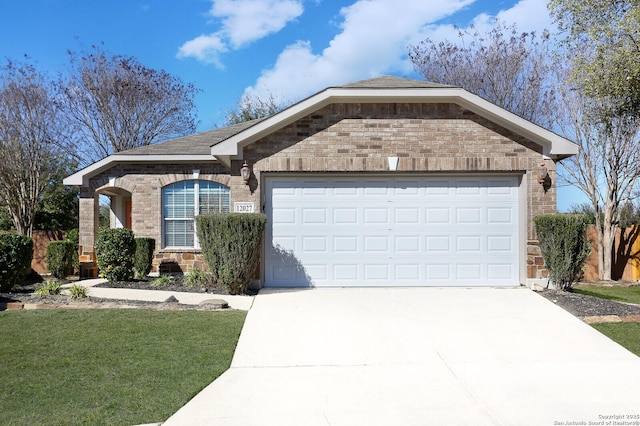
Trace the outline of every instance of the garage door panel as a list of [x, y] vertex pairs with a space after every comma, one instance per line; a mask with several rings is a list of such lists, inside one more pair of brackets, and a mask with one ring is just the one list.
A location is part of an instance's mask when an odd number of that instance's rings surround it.
[[481, 223], [481, 218], [482, 216], [480, 207], [465, 207], [456, 209], [456, 220], [458, 225], [463, 224], [472, 224], [476, 225]]
[[464, 235], [462, 236], [457, 236], [455, 248], [456, 248], [458, 252], [465, 253], [482, 253], [482, 241], [483, 239], [481, 235]]
[[[401, 286], [442, 285], [518, 285], [518, 177], [460, 178], [338, 178], [324, 179], [320, 178], [296, 179], [267, 177], [266, 182], [267, 242], [265, 250], [265, 286], [292, 285], [297, 278], [301, 285], [328, 286], [397, 285]], [[286, 253], [286, 260], [299, 270], [292, 274], [282, 270], [283, 249]]]
[[333, 236], [333, 248], [336, 253], [359, 253], [359, 238], [356, 236]]
[[420, 224], [420, 209], [415, 207], [410, 208], [396, 208], [394, 211], [394, 216], [395, 222], [393, 223], [400, 224]]
[[425, 243], [425, 252], [432, 254], [435, 253], [448, 253], [452, 250], [451, 237], [447, 235], [429, 235], [431, 236], [425, 236], [426, 245]]
[[450, 208], [444, 207], [427, 207], [425, 210], [426, 215], [425, 218], [427, 224], [450, 224], [452, 216]]
[[377, 236], [366, 236], [363, 238], [364, 246], [364, 254], [384, 253], [388, 253], [390, 250], [389, 237], [385, 235], [381, 235]]
[[329, 245], [327, 241], [327, 237], [323, 236], [305, 236], [301, 238], [302, 240], [302, 253], [328, 253]]
[[395, 252], [405, 254], [415, 254], [421, 252], [420, 241], [420, 237], [416, 235], [399, 235], [394, 237], [394, 244]]
[[348, 224], [350, 225], [357, 224], [359, 220], [358, 209], [356, 208], [351, 207], [347, 208], [335, 208], [332, 210], [333, 224]]
[[487, 210], [487, 224], [498, 224], [502, 225], [507, 224], [516, 224], [516, 219], [513, 208], [505, 207], [488, 207]]
[[389, 223], [389, 208], [378, 208], [364, 207], [363, 210], [364, 224], [374, 224], [376, 225]]
[[502, 280], [509, 279], [513, 272], [513, 265], [509, 264], [489, 263], [487, 266], [487, 275], [488, 279], [493, 280]]
[[366, 282], [388, 282], [390, 278], [390, 268], [388, 264], [383, 264], [379, 263], [375, 264], [366, 264], [366, 262], [363, 266], [364, 277]]
[[341, 263], [339, 264], [333, 264], [333, 279], [337, 282], [351, 282], [356, 283], [359, 277], [358, 270], [358, 263]]

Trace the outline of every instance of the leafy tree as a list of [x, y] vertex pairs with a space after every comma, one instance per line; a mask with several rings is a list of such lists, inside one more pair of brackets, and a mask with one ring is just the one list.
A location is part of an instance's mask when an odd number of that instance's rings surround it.
[[494, 27], [488, 32], [483, 34], [472, 27], [468, 30], [459, 30], [457, 43], [448, 40], [437, 42], [428, 38], [416, 45], [409, 47], [409, 56], [416, 70], [420, 72], [426, 80], [437, 83], [458, 86], [472, 92], [497, 105], [530, 121], [548, 128], [554, 122], [557, 111], [555, 106], [557, 77], [549, 43], [549, 35], [546, 31], [540, 37], [534, 32], [518, 32], [516, 25], [509, 25], [496, 20]]
[[637, 1], [617, 0], [604, 2], [592, 0], [552, 0], [549, 7], [562, 32], [563, 49], [559, 54], [559, 61], [569, 64], [561, 94], [566, 115], [561, 123], [564, 133], [582, 146], [579, 154], [563, 162], [565, 179], [585, 193], [593, 207], [597, 233], [599, 279], [611, 280], [611, 269], [616, 228], [624, 219], [624, 206], [631, 202], [640, 173], [640, 53], [638, 46], [640, 25], [640, 5]]
[[143, 65], [134, 57], [109, 54], [96, 45], [81, 55], [69, 51], [72, 72], [66, 81], [60, 80], [63, 96], [62, 105], [76, 136], [75, 152], [81, 164], [97, 161], [111, 154], [147, 145], [162, 140], [195, 132], [196, 120], [194, 98], [198, 91], [193, 84], [185, 84], [179, 78], [161, 70], [152, 69]]
[[0, 230], [13, 230], [14, 228], [13, 224], [8, 208], [0, 196]]
[[266, 99], [255, 96], [246, 96], [241, 99], [236, 109], [229, 109], [225, 118], [225, 125], [230, 125], [267, 117], [271, 116], [286, 108], [287, 104], [286, 102], [278, 102], [271, 93]]
[[0, 70], [0, 159], [0, 198], [6, 206], [15, 228], [18, 233], [31, 236], [35, 220], [37, 207], [44, 190], [56, 173], [56, 167], [63, 157], [60, 145], [63, 135], [60, 118], [60, 112], [55, 103], [56, 94], [52, 82], [32, 65], [8, 61]]
[[78, 227], [78, 221], [79, 205], [78, 198], [79, 192], [77, 188], [68, 187], [63, 184], [63, 179], [67, 176], [73, 173], [76, 169], [76, 163], [66, 158], [62, 158], [62, 161], [56, 163], [55, 172], [44, 189], [42, 193], [36, 209], [36, 213], [34, 225], [34, 229], [54, 231], [63, 230], [70, 230]]
[[573, 82], [583, 87], [584, 93], [588, 96], [602, 100], [607, 100], [603, 113], [616, 115], [623, 114], [640, 115], [640, 3], [636, 0], [552, 0], [548, 3], [551, 14], [556, 21], [560, 30], [564, 32], [563, 47], [571, 53], [571, 59], [575, 65], [572, 76]]
[[[621, 212], [619, 226], [621, 228], [625, 228], [636, 225], [640, 225], [640, 204], [636, 203], [627, 203], [620, 207]], [[588, 203], [580, 203], [582, 204], [572, 205], [569, 210], [568, 214], [580, 214], [586, 217], [589, 224], [591, 225], [595, 225], [595, 212], [592, 205]]]
[[590, 97], [578, 88], [573, 88], [567, 84], [562, 90], [562, 94], [566, 116], [560, 123], [564, 133], [568, 135], [581, 147], [578, 154], [562, 161], [563, 171], [561, 178], [580, 189], [588, 198], [593, 209], [597, 234], [599, 277], [604, 280], [611, 280], [612, 250], [614, 244], [616, 228], [622, 219], [623, 207], [631, 202], [637, 180], [640, 175], [640, 119], [630, 115], [614, 116], [607, 113], [610, 105], [604, 105], [601, 100]]

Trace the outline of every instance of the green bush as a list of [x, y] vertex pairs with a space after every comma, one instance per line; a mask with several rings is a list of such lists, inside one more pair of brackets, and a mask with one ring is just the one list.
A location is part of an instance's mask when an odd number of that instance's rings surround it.
[[203, 253], [214, 282], [225, 287], [231, 295], [244, 293], [255, 276], [259, 264], [261, 241], [266, 222], [266, 215], [257, 213], [246, 214], [222, 213], [223, 214], [203, 215], [196, 217], [197, 233]]
[[170, 286], [174, 284], [175, 284], [175, 280], [173, 276], [169, 275], [162, 275], [157, 278], [156, 278], [151, 282], [151, 286], [154, 287], [163, 287]]
[[72, 299], [76, 299], [85, 298], [88, 296], [88, 292], [87, 288], [82, 286], [78, 284], [75, 284], [69, 288], [69, 297]]
[[43, 284], [39, 285], [34, 291], [37, 296], [42, 297], [53, 295], [59, 295], [62, 290], [61, 283], [53, 281], [48, 281]]
[[139, 279], [145, 278], [149, 273], [151, 271], [153, 255], [155, 248], [155, 239], [151, 238], [141, 237], [139, 238], [135, 238], [135, 246], [136, 244], [134, 259], [134, 267], [135, 277]]
[[184, 285], [188, 287], [205, 287], [212, 282], [212, 278], [210, 273], [199, 270], [195, 269], [197, 270], [193, 270], [184, 276], [183, 281]]
[[586, 237], [586, 230], [588, 223], [588, 219], [585, 215], [573, 214], [551, 214], [535, 217], [534, 221], [540, 247], [549, 275], [549, 279], [558, 289], [569, 290], [581, 275], [583, 263], [591, 251], [591, 244]]
[[134, 257], [136, 248], [134, 234], [130, 229], [122, 228], [111, 229], [103, 228], [98, 233], [95, 243], [96, 260], [101, 275], [111, 282], [116, 281], [128, 281], [132, 279], [134, 275], [133, 266]]
[[28, 236], [12, 233], [0, 233], [0, 291], [7, 292], [12, 290], [17, 284], [22, 284], [30, 267], [33, 255], [33, 240]]
[[50, 272], [55, 278], [62, 279], [71, 274], [73, 270], [74, 248], [73, 242], [65, 240], [60, 241], [52, 241], [47, 244], [46, 255], [46, 260], [47, 266]]
[[68, 231], [64, 240], [72, 242], [74, 249], [73, 253], [72, 266], [73, 271], [79, 271], [79, 228], [75, 228]]

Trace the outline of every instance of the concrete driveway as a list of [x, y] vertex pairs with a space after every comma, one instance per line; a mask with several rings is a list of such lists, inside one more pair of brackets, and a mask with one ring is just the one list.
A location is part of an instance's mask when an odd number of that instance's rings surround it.
[[230, 369], [170, 418], [164, 425], [525, 425], [606, 424], [617, 416], [630, 416], [628, 424], [640, 424], [640, 359], [552, 303], [527, 289], [455, 288], [337, 288], [302, 290], [264, 290], [257, 296], [248, 316]]

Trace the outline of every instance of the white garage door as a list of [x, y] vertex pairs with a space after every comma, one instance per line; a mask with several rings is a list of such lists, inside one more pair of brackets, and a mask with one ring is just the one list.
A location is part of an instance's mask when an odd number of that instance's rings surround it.
[[266, 181], [266, 210], [268, 217], [265, 250], [265, 285], [273, 287], [314, 286], [510, 286], [518, 285], [518, 176], [479, 177], [407, 178], [389, 177], [329, 178], [295, 176], [291, 177], [269, 177]]

